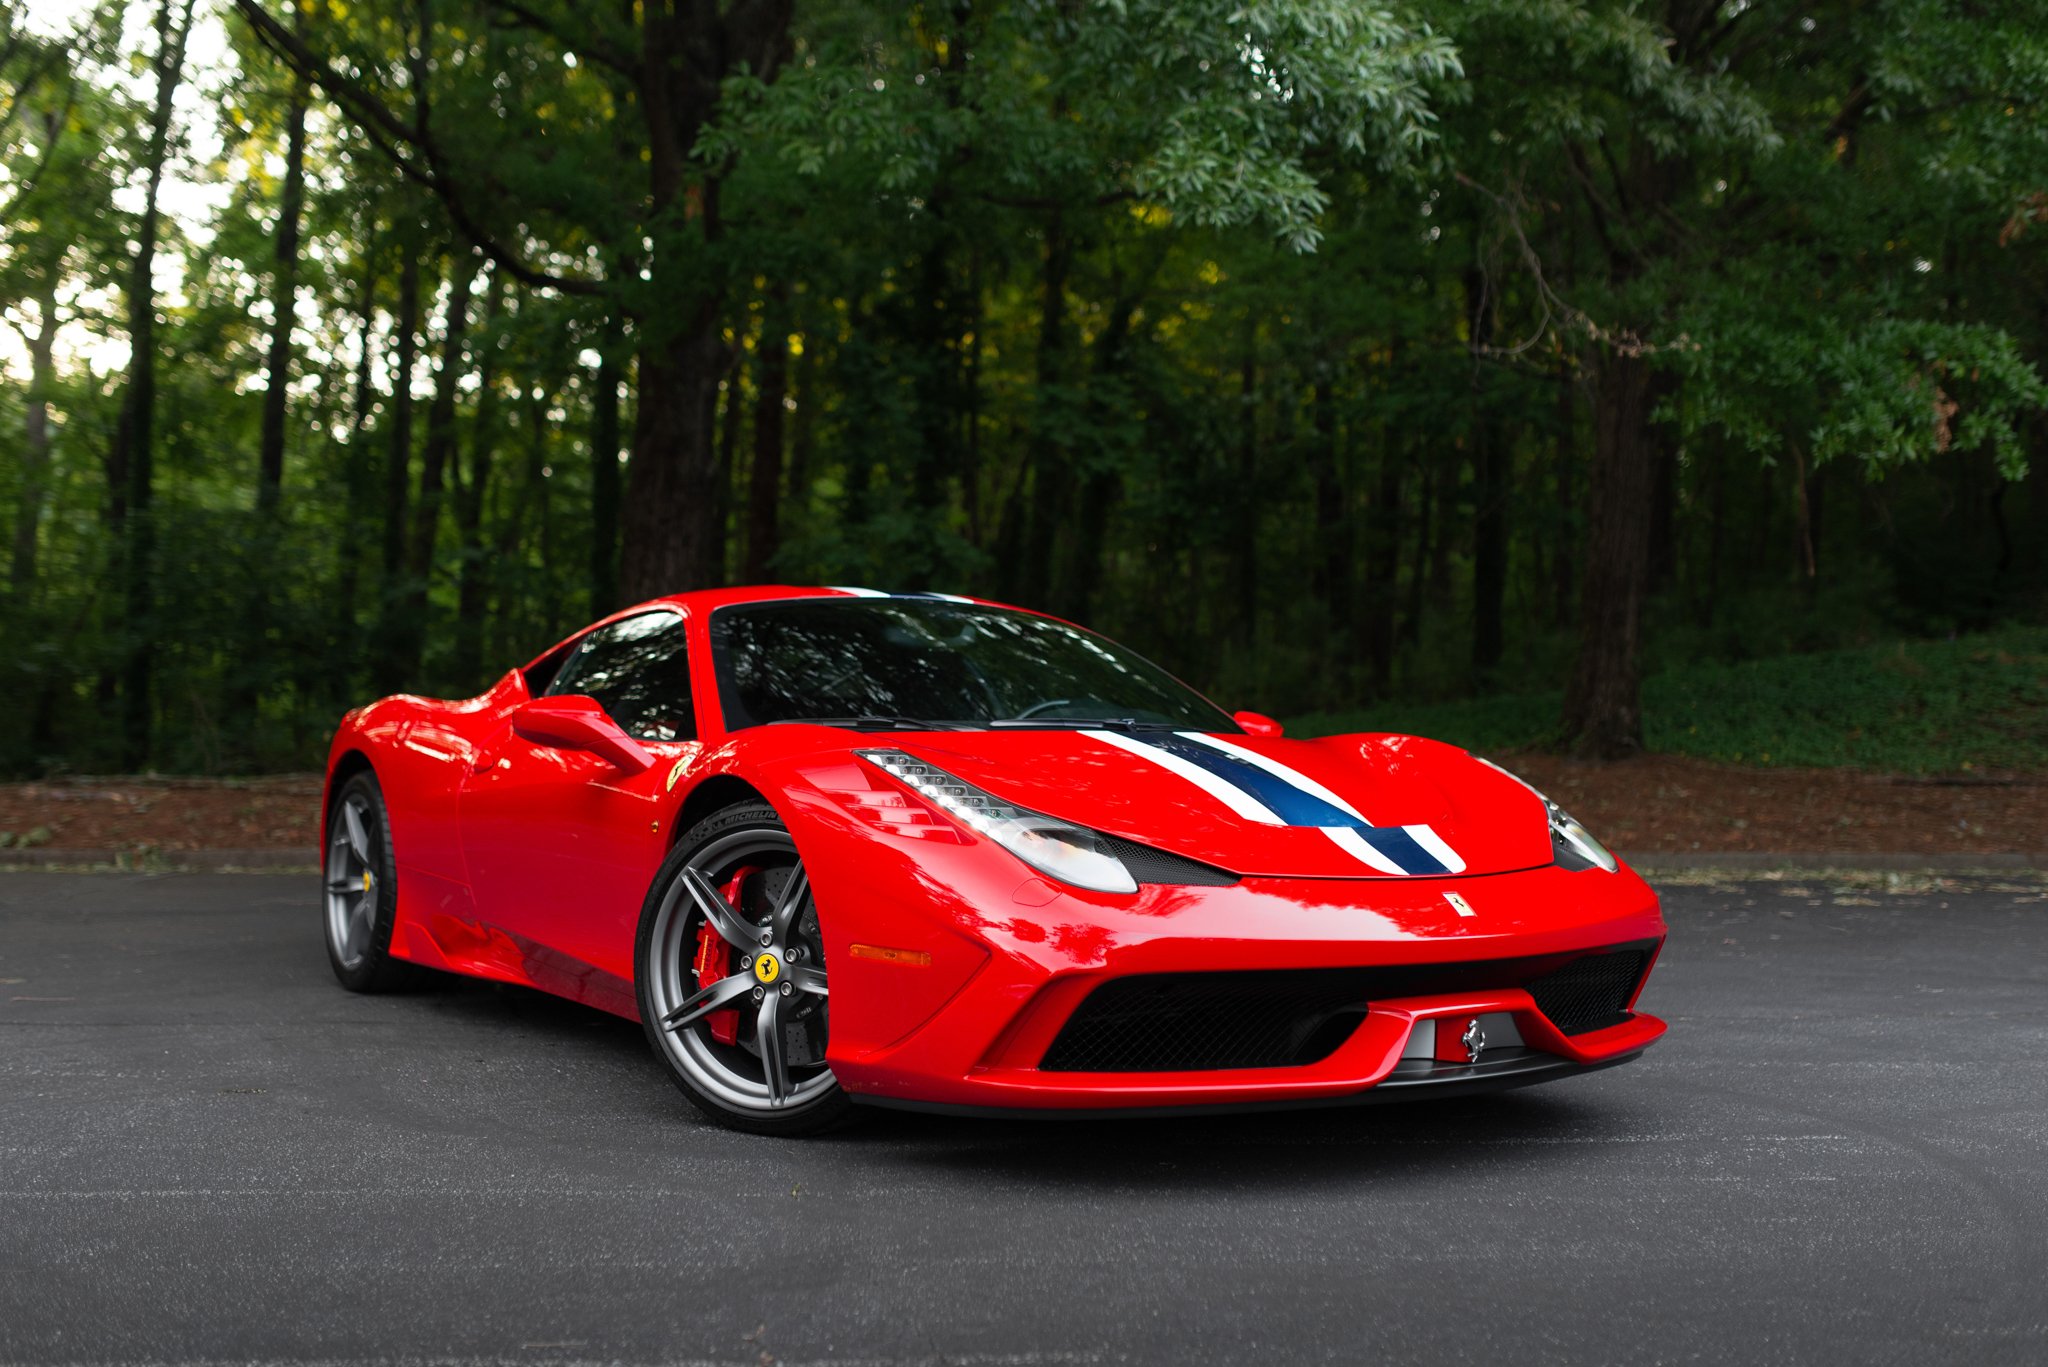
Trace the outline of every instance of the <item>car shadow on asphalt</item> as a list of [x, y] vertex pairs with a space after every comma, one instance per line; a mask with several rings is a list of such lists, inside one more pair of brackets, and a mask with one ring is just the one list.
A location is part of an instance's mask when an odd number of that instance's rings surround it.
[[1242, 1189], [1263, 1186], [1298, 1188], [1305, 1181], [1350, 1185], [1412, 1173], [1435, 1175], [1454, 1168], [1547, 1162], [1585, 1144], [1621, 1141], [1640, 1121], [1630, 1108], [1548, 1090], [1449, 1100], [1263, 1111], [1226, 1115], [1172, 1115], [1129, 1119], [1045, 1120], [943, 1116], [900, 1111], [871, 1111], [831, 1142], [870, 1154], [879, 1164], [941, 1173], [1110, 1188]]
[[[1476, 1097], [1215, 1114], [1179, 1113], [1107, 1119], [1038, 1119], [968, 1116], [862, 1106], [850, 1125], [827, 1135], [794, 1141], [732, 1136], [740, 1143], [819, 1145], [839, 1167], [850, 1161], [897, 1172], [1119, 1188], [1233, 1189], [1318, 1183], [1348, 1185], [1411, 1174], [1436, 1176], [1452, 1168], [1554, 1161], [1583, 1146], [1625, 1141], [1642, 1126], [1641, 1112], [1607, 1082], [1588, 1079]], [[593, 1064], [645, 1066], [647, 1107], [686, 1127], [713, 1129], [667, 1084], [638, 1024], [528, 988], [437, 976], [430, 986], [406, 995], [432, 1013], [504, 1033], [504, 1048], [519, 1050], [521, 1037], [586, 1053]]]

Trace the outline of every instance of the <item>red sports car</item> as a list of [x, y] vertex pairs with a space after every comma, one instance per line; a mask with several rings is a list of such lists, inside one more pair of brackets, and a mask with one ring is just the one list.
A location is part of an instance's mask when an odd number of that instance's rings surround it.
[[752, 588], [677, 594], [610, 616], [466, 701], [394, 696], [347, 714], [331, 748], [324, 808], [326, 946], [340, 982], [360, 992], [400, 985], [421, 966], [535, 987], [638, 1021], [681, 1090], [713, 1120], [762, 1133], [805, 1133], [841, 1121], [855, 1104], [1038, 1115], [1377, 1101], [1537, 1083], [1634, 1059], [1666, 1029], [1634, 1005], [1666, 933], [1654, 892], [1552, 802], [1490, 763], [1437, 741], [1379, 733], [1293, 741], [1256, 713], [1229, 714], [1131, 651], [1059, 619], [960, 597], [837, 588]]

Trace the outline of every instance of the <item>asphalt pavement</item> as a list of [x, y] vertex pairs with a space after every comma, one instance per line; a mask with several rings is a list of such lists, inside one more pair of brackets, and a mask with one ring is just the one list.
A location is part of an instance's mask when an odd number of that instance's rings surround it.
[[2048, 897], [2038, 876], [1949, 886], [1774, 882], [1668, 890], [1672, 938], [1643, 1000], [1673, 1031], [1639, 1063], [1525, 1092], [1473, 1100], [1179, 1121], [1028, 1123], [886, 1113], [826, 1140], [776, 1142], [707, 1127], [663, 1078], [636, 1026], [522, 990], [454, 982], [397, 998], [349, 996], [328, 975], [310, 876], [0, 874], [0, 1363], [291, 1362], [955, 1363], [2036, 1363], [2048, 1361]]

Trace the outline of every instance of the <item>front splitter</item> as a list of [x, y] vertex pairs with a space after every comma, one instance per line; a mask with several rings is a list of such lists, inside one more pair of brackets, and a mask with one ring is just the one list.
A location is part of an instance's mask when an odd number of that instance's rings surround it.
[[1381, 1082], [1354, 1093], [1338, 1096], [1088, 1109], [1079, 1107], [1011, 1107], [932, 1102], [848, 1093], [850, 1100], [863, 1106], [965, 1117], [1041, 1120], [1163, 1119], [1335, 1108], [1471, 1096], [1499, 1092], [1597, 1072], [1633, 1061], [1645, 1051], [1639, 1050], [1592, 1063], [1581, 1063], [1533, 1050], [1517, 1050], [1501, 1058], [1470, 1064], [1434, 1064], [1419, 1060], [1400, 1065]]

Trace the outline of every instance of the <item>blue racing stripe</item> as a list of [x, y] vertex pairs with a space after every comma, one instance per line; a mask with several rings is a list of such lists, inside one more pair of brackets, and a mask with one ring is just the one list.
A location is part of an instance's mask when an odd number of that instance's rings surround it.
[[1404, 829], [1397, 827], [1367, 827], [1360, 831], [1361, 837], [1410, 875], [1436, 875], [1447, 874], [1451, 871], [1437, 858], [1426, 850]]
[[[1168, 734], [1140, 734], [1133, 738], [1166, 751], [1183, 760], [1199, 766], [1255, 798], [1292, 826], [1357, 828], [1379, 832], [1360, 819], [1258, 767], [1223, 752]], [[1439, 871], [1442, 867], [1403, 832], [1393, 831], [1417, 859]], [[1408, 860], [1388, 850], [1389, 856], [1406, 867]]]

